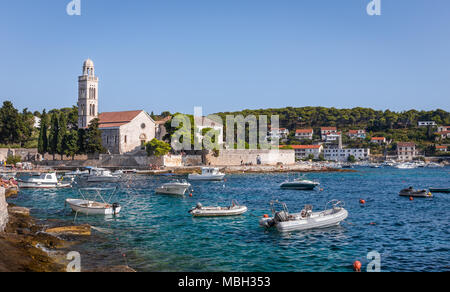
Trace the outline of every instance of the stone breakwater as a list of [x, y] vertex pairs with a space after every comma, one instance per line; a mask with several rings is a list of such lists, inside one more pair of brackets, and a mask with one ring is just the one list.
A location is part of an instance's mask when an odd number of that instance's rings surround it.
[[6, 203], [5, 194], [5, 190], [4, 188], [0, 188], [0, 232], [3, 232], [5, 228], [8, 221], [8, 209], [7, 211], [8, 204]]

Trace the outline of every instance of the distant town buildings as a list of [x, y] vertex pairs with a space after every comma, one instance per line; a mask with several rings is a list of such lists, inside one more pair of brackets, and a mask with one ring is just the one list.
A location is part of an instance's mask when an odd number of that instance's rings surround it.
[[327, 137], [331, 135], [332, 135], [336, 136], [338, 133], [338, 131], [336, 127], [322, 127], [321, 130], [321, 137], [322, 141], [327, 141]]
[[450, 131], [450, 126], [440, 126], [437, 128], [437, 132], [439, 132]]
[[409, 142], [400, 142], [398, 143], [397, 144], [397, 159], [401, 161], [411, 161], [418, 156], [417, 155], [416, 147], [415, 143]]

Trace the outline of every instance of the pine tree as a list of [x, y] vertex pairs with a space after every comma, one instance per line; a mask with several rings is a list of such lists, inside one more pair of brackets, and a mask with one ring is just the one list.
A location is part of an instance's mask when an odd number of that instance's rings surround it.
[[60, 154], [61, 158], [61, 160], [63, 160], [64, 148], [64, 137], [66, 136], [67, 130], [67, 118], [65, 113], [63, 112], [61, 112], [59, 116], [59, 125], [58, 134], [57, 149], [57, 153]]
[[102, 142], [101, 132], [99, 129], [99, 120], [96, 118], [91, 121], [88, 128], [86, 136], [86, 153], [88, 154], [92, 154], [105, 153], [107, 150], [103, 147]]
[[38, 152], [42, 155], [44, 155], [48, 150], [48, 138], [47, 134], [48, 130], [48, 116], [45, 109], [44, 109], [42, 114], [41, 117], [40, 124], [40, 128], [38, 140]]
[[49, 153], [53, 155], [53, 160], [55, 160], [55, 156], [58, 152], [59, 130], [59, 124], [58, 115], [54, 112], [51, 117], [51, 123], [50, 121], [51, 126], [50, 130], [49, 147]]

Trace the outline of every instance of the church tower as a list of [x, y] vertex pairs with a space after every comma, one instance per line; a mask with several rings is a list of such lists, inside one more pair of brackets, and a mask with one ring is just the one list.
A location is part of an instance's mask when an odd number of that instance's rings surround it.
[[89, 124], [94, 118], [98, 118], [98, 77], [95, 76], [94, 64], [92, 60], [88, 59], [83, 63], [83, 75], [78, 77], [78, 128], [87, 128]]

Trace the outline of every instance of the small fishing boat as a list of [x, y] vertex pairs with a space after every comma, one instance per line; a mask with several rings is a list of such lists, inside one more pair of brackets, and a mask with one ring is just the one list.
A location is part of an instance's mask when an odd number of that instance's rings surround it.
[[409, 188], [401, 190], [399, 194], [400, 196], [413, 197], [426, 197], [428, 198], [433, 196], [431, 192], [429, 192], [426, 190], [414, 190], [413, 187], [409, 187]]
[[[313, 206], [311, 205], [306, 205], [304, 209], [299, 213], [289, 213], [288, 209], [285, 203], [281, 203], [277, 201], [271, 202], [273, 218], [266, 215], [259, 222], [260, 226], [268, 229], [274, 227], [280, 232], [286, 232], [308, 230], [308, 229], [325, 228], [339, 225], [344, 220], [348, 217], [348, 211], [343, 208], [343, 204], [341, 201], [333, 200], [328, 203], [324, 211], [318, 212], [312, 212]], [[275, 204], [281, 205], [282, 209], [281, 211], [276, 211]], [[330, 203], [333, 207], [330, 209], [326, 209]]]
[[206, 207], [201, 205], [203, 204], [199, 203], [198, 203], [196, 207], [192, 208], [189, 212], [191, 214], [195, 217], [212, 217], [231, 216], [235, 216], [244, 214], [248, 210], [246, 206], [242, 206], [238, 204], [235, 200], [233, 200], [231, 206], [227, 207]]
[[450, 193], [450, 188], [431, 188], [429, 189], [431, 193]]
[[66, 199], [66, 203], [71, 207], [73, 211], [81, 213], [88, 215], [117, 215], [121, 210], [121, 206], [117, 203], [109, 204], [105, 203], [86, 200], [80, 199]]
[[301, 190], [312, 190], [316, 187], [320, 185], [320, 183], [318, 182], [300, 178], [299, 178], [292, 181], [287, 181], [283, 182], [280, 186], [280, 188], [284, 189]]
[[58, 180], [56, 173], [45, 173], [38, 176], [32, 176], [28, 178], [23, 180], [19, 179], [18, 184], [19, 188], [70, 188], [72, 185], [72, 181], [68, 183], [64, 183], [62, 179]]
[[68, 177], [76, 177], [86, 175], [90, 174], [88, 170], [82, 171], [78, 170], [80, 169], [75, 169], [77, 170], [65, 173], [65, 176]]
[[[82, 213], [88, 215], [116, 215], [121, 211], [121, 207], [119, 203], [109, 203], [117, 191], [117, 188], [86, 188], [84, 189], [79, 189], [79, 193], [81, 198], [77, 199], [69, 198], [65, 200], [65, 203], [70, 206], [73, 211], [77, 213]], [[107, 202], [103, 197], [102, 192], [113, 190], [109, 196], [109, 200]], [[88, 194], [94, 193], [94, 199], [87, 199]], [[102, 201], [96, 201], [97, 199]]]
[[188, 177], [189, 180], [202, 181], [220, 181], [224, 179], [225, 175], [225, 174], [220, 172], [218, 168], [207, 167], [203, 167], [202, 169], [202, 173], [200, 174], [195, 173], [193, 174], [189, 174]]
[[187, 190], [191, 189], [191, 184], [185, 181], [173, 181], [175, 182], [166, 183], [159, 187], [155, 190], [155, 193], [160, 194], [164, 194], [177, 195], [184, 196]]

